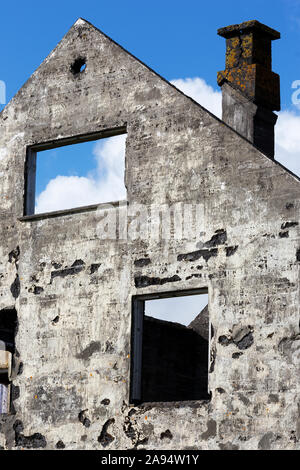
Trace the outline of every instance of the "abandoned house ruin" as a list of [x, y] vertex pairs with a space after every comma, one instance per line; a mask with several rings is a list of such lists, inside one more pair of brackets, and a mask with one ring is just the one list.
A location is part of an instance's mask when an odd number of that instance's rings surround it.
[[[226, 65], [217, 78], [223, 97], [223, 120], [219, 120], [85, 20], [80, 18], [0, 114], [1, 257], [0, 262], [0, 447], [4, 449], [289, 449], [299, 449], [300, 430], [299, 371], [299, 277], [300, 255], [299, 231], [300, 179], [274, 160], [274, 128], [280, 106], [279, 76], [272, 71], [271, 43], [281, 37], [278, 32], [254, 20], [220, 29], [217, 33], [226, 40]], [[126, 137], [125, 183], [126, 201], [95, 205], [35, 214], [36, 166], [41, 153], [47, 150], [122, 135]], [[169, 237], [123, 237], [135, 219], [134, 205], [146, 211], [145, 221], [150, 222], [154, 210], [173, 207]], [[157, 317], [147, 311], [150, 302], [191, 300], [200, 306], [188, 321], [183, 306], [179, 322]], [[99, 236], [99, 224], [117, 218], [115, 237]], [[172, 236], [179, 226], [189, 235]], [[192, 208], [187, 217], [184, 207]]]

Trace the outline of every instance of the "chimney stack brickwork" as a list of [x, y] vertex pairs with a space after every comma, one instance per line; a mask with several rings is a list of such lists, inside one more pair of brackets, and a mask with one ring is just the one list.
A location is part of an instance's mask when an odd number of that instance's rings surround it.
[[219, 29], [218, 34], [226, 39], [226, 63], [225, 70], [218, 72], [217, 80], [222, 89], [223, 99], [223, 120], [259, 148], [263, 152], [274, 158], [274, 127], [278, 117], [273, 111], [280, 111], [280, 77], [272, 71], [271, 42], [280, 38], [280, 33], [254, 20], [239, 24]]

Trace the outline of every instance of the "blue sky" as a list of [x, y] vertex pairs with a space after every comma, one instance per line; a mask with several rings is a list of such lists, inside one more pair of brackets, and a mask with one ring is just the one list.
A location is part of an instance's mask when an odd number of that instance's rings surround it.
[[[296, 106], [292, 104], [292, 83], [300, 78], [300, 0], [283, 0], [242, 2], [234, 0], [207, 2], [192, 0], [182, 2], [171, 0], [144, 2], [132, 0], [111, 2], [84, 0], [62, 1], [53, 0], [49, 2], [32, 1], [22, 2], [5, 2], [1, 7], [2, 20], [0, 34], [2, 44], [0, 78], [6, 85], [8, 102], [56, 45], [79, 17], [85, 18], [151, 67], [168, 80], [182, 79], [174, 83], [218, 115], [220, 107], [220, 96], [216, 82], [216, 72], [224, 68], [225, 54], [225, 40], [217, 35], [217, 28], [252, 19], [256, 19], [281, 32], [282, 39], [273, 43], [273, 70], [281, 75], [281, 96], [283, 113], [277, 128], [279, 146], [278, 159], [296, 173], [300, 174], [300, 164], [298, 160], [300, 113]], [[56, 151], [43, 153], [38, 165], [38, 195], [58, 175], [67, 177], [90, 178], [98, 172], [100, 146], [96, 155], [94, 143], [87, 143], [84, 148], [63, 148], [68, 153], [63, 157]], [[94, 178], [89, 187], [93, 195], [99, 182]], [[67, 180], [61, 180], [61, 184], [65, 189]], [[61, 195], [58, 202], [69, 199]], [[82, 178], [81, 183], [86, 186], [87, 181]], [[189, 83], [185, 82], [186, 77], [193, 80]], [[49, 210], [58, 208], [55, 204]]]
[[42, 2], [30, 0], [26, 2], [3, 2], [1, 6], [1, 25], [0, 36], [2, 44], [0, 78], [6, 82], [8, 99], [10, 99], [62, 38], [79, 16], [88, 20], [158, 72], [168, 79], [201, 76], [212, 86], [216, 87], [216, 72], [222, 69], [224, 64], [225, 40], [216, 35], [216, 30], [220, 27], [250, 19], [257, 19], [282, 32], [282, 39], [274, 44], [273, 53], [273, 69], [281, 75], [282, 107], [290, 106], [291, 82], [300, 77], [300, 0], [283, 0], [242, 2], [234, 0], [207, 2], [196, 0], [177, 1], [171, 0], [144, 2], [132, 0], [125, 1], [115, 0], [114, 2], [83, 0]]

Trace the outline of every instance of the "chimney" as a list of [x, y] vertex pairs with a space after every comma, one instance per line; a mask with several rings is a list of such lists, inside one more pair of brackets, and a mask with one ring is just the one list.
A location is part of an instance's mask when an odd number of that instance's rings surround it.
[[254, 20], [219, 29], [218, 34], [226, 39], [226, 67], [224, 71], [218, 72], [217, 81], [222, 90], [222, 120], [254, 144], [257, 148], [270, 157], [274, 158], [274, 127], [278, 117], [273, 111], [280, 111], [280, 77], [272, 71], [271, 40], [280, 39], [280, 33]]

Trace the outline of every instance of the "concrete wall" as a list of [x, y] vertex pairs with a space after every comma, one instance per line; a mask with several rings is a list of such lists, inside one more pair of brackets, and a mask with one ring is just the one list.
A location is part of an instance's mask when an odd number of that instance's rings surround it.
[[[0, 115], [0, 178], [1, 184], [0, 309], [16, 307], [19, 325], [16, 341], [12, 391], [14, 414], [0, 418], [0, 446], [5, 448], [128, 449], [133, 447], [183, 449], [299, 449], [300, 428], [299, 415], [299, 183], [297, 178], [269, 159], [220, 121], [166, 82], [86, 22], [79, 20]], [[127, 127], [126, 162], [126, 182], [129, 204], [142, 203], [152, 208], [181, 202], [199, 205], [200, 221], [184, 220], [193, 233], [182, 239], [125, 241], [100, 239], [97, 228], [104, 209], [22, 219], [24, 200], [24, 174], [27, 146], [123, 126]], [[129, 402], [131, 311], [132, 295], [208, 287], [210, 318], [214, 333], [210, 346], [211, 358], [209, 385], [212, 396], [210, 401], [131, 406]], [[69, 69], [79, 55], [87, 58], [87, 69], [76, 78]], [[146, 258], [150, 260], [146, 265], [135, 261]]]

